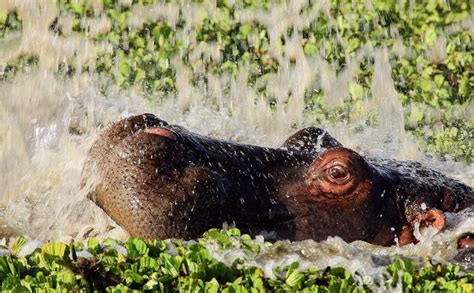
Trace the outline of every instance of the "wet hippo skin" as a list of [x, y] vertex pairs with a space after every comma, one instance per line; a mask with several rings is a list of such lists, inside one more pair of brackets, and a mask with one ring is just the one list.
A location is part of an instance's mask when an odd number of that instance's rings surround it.
[[91, 148], [84, 166], [82, 186], [89, 190], [89, 197], [114, 220], [132, 235], [150, 238], [195, 238], [212, 227], [222, 227], [222, 223], [227, 222], [253, 235], [267, 231], [275, 239], [301, 240], [306, 239], [322, 240], [337, 235], [347, 241], [361, 240], [382, 245], [391, 245], [397, 242], [402, 245], [416, 241], [413, 235], [415, 226], [419, 225], [421, 229], [431, 226], [440, 231], [445, 225], [444, 211], [455, 212], [474, 204], [474, 196], [472, 188], [423, 166], [417, 162], [363, 157], [342, 145], [322, 129], [311, 127], [295, 132], [280, 148], [267, 148], [217, 140], [192, 133], [181, 127], [169, 124], [149, 113], [127, 118], [113, 124], [101, 134]]

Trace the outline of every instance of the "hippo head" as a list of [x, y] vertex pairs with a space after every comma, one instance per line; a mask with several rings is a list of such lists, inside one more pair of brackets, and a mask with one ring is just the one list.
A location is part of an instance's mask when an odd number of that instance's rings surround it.
[[[430, 226], [440, 230], [444, 225], [444, 211], [455, 211], [473, 204], [472, 188], [416, 163], [365, 157], [343, 146], [322, 129], [311, 127], [303, 129], [294, 134], [279, 148], [266, 148], [217, 140], [195, 134], [181, 127], [169, 124], [150, 114], [128, 117], [115, 123], [103, 132], [91, 148], [83, 170], [83, 186], [87, 186], [91, 199], [132, 235], [147, 237], [169, 237], [194, 238], [212, 227], [221, 227], [223, 222], [234, 224], [246, 232], [257, 234], [263, 231], [274, 231], [274, 238], [323, 240], [330, 236], [341, 236], [345, 241], [363, 240], [380, 245], [392, 245], [397, 238], [401, 245], [415, 241], [414, 232], [417, 226], [424, 228]], [[92, 176], [94, 184], [86, 184]]]
[[277, 197], [289, 210], [295, 224], [295, 239], [310, 239], [321, 240], [329, 236], [339, 236], [347, 241], [362, 240], [377, 244], [388, 245], [397, 243], [401, 245], [416, 242], [415, 233], [417, 227], [421, 230], [431, 227], [439, 231], [445, 226], [445, 217], [443, 211], [456, 211], [474, 204], [473, 193], [471, 188], [440, 173], [413, 161], [401, 161], [363, 157], [353, 150], [344, 147], [327, 133], [319, 128], [310, 127], [299, 131], [291, 137], [283, 144], [282, 148], [295, 151], [302, 151], [310, 156], [309, 162], [291, 169], [282, 170], [281, 174], [277, 175]]

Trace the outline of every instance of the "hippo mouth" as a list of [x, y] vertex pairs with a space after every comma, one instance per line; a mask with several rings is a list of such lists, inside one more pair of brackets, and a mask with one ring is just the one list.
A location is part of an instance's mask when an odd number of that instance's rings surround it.
[[287, 212], [281, 212], [277, 213], [271, 215], [271, 217], [261, 217], [258, 215], [255, 217], [250, 216], [244, 219], [238, 219], [233, 221], [235, 224], [243, 226], [247, 225], [252, 226], [256, 226], [260, 225], [264, 226], [273, 225], [277, 225], [286, 224], [290, 222], [294, 221], [298, 218], [310, 216], [308, 215], [300, 215], [296, 216], [291, 214]]

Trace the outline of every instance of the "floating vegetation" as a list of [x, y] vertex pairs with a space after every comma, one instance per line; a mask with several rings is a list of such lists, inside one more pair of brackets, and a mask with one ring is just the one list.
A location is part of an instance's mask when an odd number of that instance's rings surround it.
[[18, 31], [22, 29], [22, 23], [21, 19], [16, 11], [1, 11], [0, 9], [0, 39], [4, 38], [5, 37], [10, 33], [16, 31]]
[[27, 73], [29, 72], [38, 65], [39, 60], [37, 55], [26, 54], [22, 54], [17, 57], [11, 60], [4, 67], [0, 66], [0, 81], [11, 80], [18, 72]]
[[371, 292], [381, 288], [388, 290], [398, 288], [406, 292], [434, 292], [439, 291], [462, 292], [471, 292], [474, 288], [474, 273], [463, 273], [459, 267], [451, 264], [422, 264], [406, 258], [396, 258], [385, 270], [377, 281], [365, 284], [360, 275], [351, 273], [341, 267], [328, 267], [322, 270], [314, 268], [301, 269], [297, 261], [287, 266], [273, 268], [273, 276], [267, 276], [262, 269], [256, 266], [244, 265], [242, 259], [236, 258], [230, 266], [216, 259], [205, 245], [218, 245], [226, 249], [237, 247], [245, 249], [250, 253], [254, 253], [264, 246], [272, 246], [270, 243], [258, 243], [247, 235], [241, 235], [238, 229], [225, 230], [213, 230], [207, 231], [198, 241], [162, 240], [147, 240], [132, 238], [125, 242], [109, 239], [100, 243], [92, 237], [84, 243], [74, 243], [50, 242], [40, 246], [34, 243], [30, 243], [23, 237], [19, 237], [11, 246], [8, 253], [0, 256], [0, 277], [2, 291], [9, 290], [27, 292], [39, 290], [52, 290], [69, 291], [74, 290], [120, 292], [132, 290], [148, 290], [164, 292], [188, 291], [195, 292], [262, 292], [266, 291], [281, 292]]
[[[307, 62], [321, 60], [327, 64], [314, 63], [334, 69], [337, 77], [346, 70], [352, 70], [349, 77], [341, 79], [341, 87], [347, 89], [337, 105], [330, 101], [334, 95], [323, 85], [323, 75], [303, 87], [305, 115], [314, 123], [328, 121], [334, 123], [360, 121], [362, 116], [368, 126], [377, 126], [379, 113], [367, 105], [374, 97], [374, 68], [374, 50], [387, 50], [390, 72], [396, 96], [402, 104], [406, 122], [404, 129], [419, 139], [419, 144], [424, 150], [457, 160], [472, 162], [472, 136], [474, 125], [471, 118], [459, 123], [460, 116], [451, 113], [466, 113], [473, 100], [474, 75], [471, 21], [471, 3], [464, 1], [443, 2], [427, 0], [414, 3], [407, 1], [372, 1], [369, 6], [366, 1], [331, 1], [325, 4], [311, 3], [287, 9], [299, 9], [299, 18], [285, 20], [277, 27], [268, 17], [284, 17], [281, 2], [255, 1], [193, 1], [179, 4], [165, 3], [153, 0], [135, 1], [104, 0], [99, 2], [58, 0], [59, 15], [49, 29], [62, 37], [79, 36], [96, 44], [98, 49], [93, 60], [77, 62], [75, 54], [61, 61], [57, 69], [59, 76], [70, 77], [78, 73], [91, 72], [110, 80], [123, 90], [134, 88], [149, 96], [151, 102], [179, 93], [177, 70], [186, 70], [183, 76], [191, 80], [187, 85], [198, 88], [204, 93], [215, 85], [210, 83], [214, 77], [222, 84], [225, 96], [231, 79], [245, 83], [274, 110], [286, 106], [289, 101], [297, 99], [292, 92], [276, 94], [268, 80], [274, 79], [305, 58]], [[0, 12], [0, 38], [12, 31], [21, 29], [21, 16], [16, 11]], [[2, 76], [10, 78], [32, 62], [22, 62], [23, 56], [10, 61]], [[318, 74], [329, 74], [322, 67]]]
[[[230, 79], [237, 79], [244, 73], [244, 81], [239, 80], [239, 86], [249, 85], [274, 111], [279, 103], [285, 107], [288, 100], [295, 99], [293, 92], [279, 93], [285, 98], [277, 97], [268, 80], [282, 74], [298, 61], [322, 60], [339, 74], [355, 63], [357, 67], [349, 78], [341, 80], [340, 86], [347, 89], [338, 105], [330, 105], [330, 97], [319, 76], [304, 87], [305, 113], [314, 124], [326, 121], [352, 123], [365, 114], [366, 125], [377, 125], [377, 112], [367, 108], [367, 102], [373, 99], [374, 50], [387, 48], [389, 57], [390, 75], [398, 98], [404, 106], [405, 129], [416, 137], [424, 150], [467, 162], [472, 162], [472, 137], [474, 122], [468, 117], [473, 98], [474, 79], [472, 21], [472, 4], [467, 1], [388, 1], [345, 1], [330, 1], [326, 4], [313, 3], [287, 8], [297, 9], [298, 19], [285, 20], [281, 2], [244, 0], [240, 1], [193, 1], [176, 4], [151, 0], [135, 1], [83, 1], [57, 0], [58, 15], [50, 26], [50, 31], [62, 38], [77, 37], [94, 42], [98, 49], [92, 60], [78, 62], [76, 53], [61, 60], [56, 68], [58, 75], [67, 77], [86, 72], [96, 73], [123, 89], [137, 88], [153, 100], [178, 93], [177, 70], [184, 68], [191, 72], [191, 84], [202, 92], [213, 86], [209, 80], [215, 76], [223, 85], [222, 95], [226, 95]], [[34, 52], [20, 52], [0, 65], [0, 80], [10, 80], [19, 72], [26, 72], [38, 63], [40, 56]], [[22, 8], [12, 6], [0, 12], [0, 40], [14, 31], [23, 31]], [[281, 23], [267, 20], [270, 16], [281, 19]], [[153, 17], [143, 14], [147, 10], [154, 11]], [[322, 75], [328, 73], [321, 68], [317, 72]], [[324, 64], [308, 63], [316, 67]], [[190, 18], [189, 10], [193, 12], [194, 18]], [[138, 21], [136, 15], [145, 15]], [[296, 70], [295, 74], [307, 73]], [[459, 111], [463, 115], [452, 115]]]

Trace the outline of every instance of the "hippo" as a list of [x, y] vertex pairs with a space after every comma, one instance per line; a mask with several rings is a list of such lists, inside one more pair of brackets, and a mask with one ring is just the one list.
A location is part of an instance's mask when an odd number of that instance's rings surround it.
[[151, 114], [143, 114], [123, 119], [106, 128], [91, 147], [83, 168], [81, 185], [88, 190], [88, 197], [132, 236], [151, 238], [173, 238], [194, 239], [212, 227], [222, 227], [223, 223], [234, 225], [242, 231], [254, 235], [264, 233], [271, 240], [284, 239], [297, 240], [312, 239], [318, 241], [337, 235], [348, 242], [360, 240], [383, 246], [400, 245], [416, 242], [414, 232], [417, 226], [423, 229], [430, 227], [440, 231], [445, 225], [445, 212], [456, 212], [474, 205], [474, 195], [471, 187], [424, 166], [420, 162], [365, 157], [346, 147], [320, 128], [310, 127], [297, 131], [278, 148], [263, 147], [214, 139], [193, 133], [178, 125], [171, 125]]

